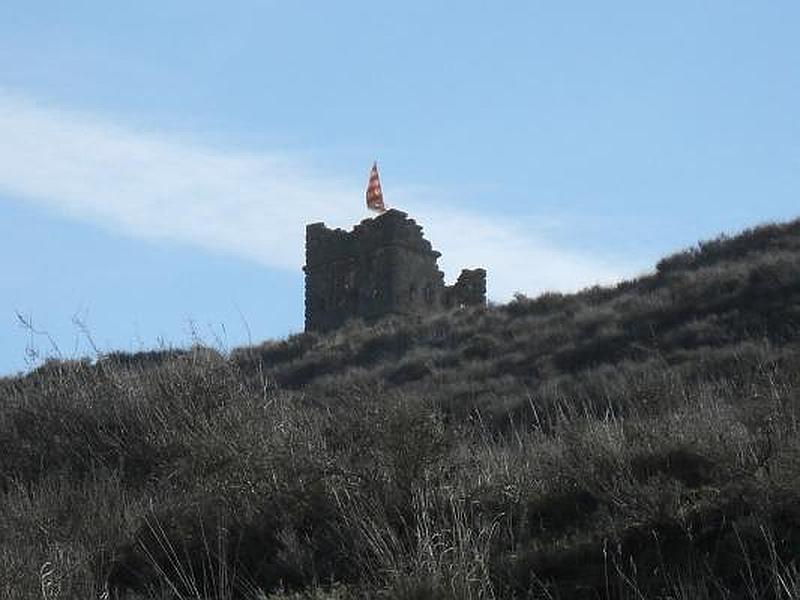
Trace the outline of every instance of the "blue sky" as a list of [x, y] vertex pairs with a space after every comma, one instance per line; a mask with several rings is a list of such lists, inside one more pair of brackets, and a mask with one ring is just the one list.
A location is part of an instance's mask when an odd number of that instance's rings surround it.
[[[371, 160], [378, 158], [388, 203], [417, 217], [442, 258], [448, 280], [463, 266], [488, 266], [490, 297], [503, 302], [515, 291], [569, 290], [646, 273], [660, 256], [711, 236], [800, 214], [800, 5], [796, 2], [406, 2], [400, 3], [231, 1], [50, 2], [3, 0], [0, 15], [0, 373], [16, 372], [33, 363], [28, 355], [73, 357], [94, 352], [85, 331], [101, 351], [185, 345], [197, 338], [227, 349], [302, 329], [302, 262], [304, 223], [321, 220], [347, 228], [366, 216], [362, 193]], [[46, 334], [32, 334], [18, 324], [18, 312]]]

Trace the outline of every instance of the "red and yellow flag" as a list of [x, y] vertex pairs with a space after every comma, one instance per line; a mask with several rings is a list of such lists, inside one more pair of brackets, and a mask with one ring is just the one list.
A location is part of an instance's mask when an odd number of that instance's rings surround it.
[[377, 165], [375, 161], [370, 172], [368, 183], [366, 190], [366, 204], [369, 209], [381, 213], [386, 211]]

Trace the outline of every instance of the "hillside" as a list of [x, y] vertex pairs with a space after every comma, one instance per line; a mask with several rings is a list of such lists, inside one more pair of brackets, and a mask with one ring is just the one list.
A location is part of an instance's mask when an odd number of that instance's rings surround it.
[[800, 598], [800, 444], [797, 402], [800, 389], [800, 220], [714, 240], [662, 260], [653, 274], [613, 287], [517, 299], [506, 305], [458, 310], [423, 319], [388, 319], [370, 327], [354, 322], [328, 335], [302, 334], [221, 355], [212, 349], [108, 355], [95, 363], [51, 361], [26, 376], [0, 380], [0, 597], [31, 598], [207, 598]]

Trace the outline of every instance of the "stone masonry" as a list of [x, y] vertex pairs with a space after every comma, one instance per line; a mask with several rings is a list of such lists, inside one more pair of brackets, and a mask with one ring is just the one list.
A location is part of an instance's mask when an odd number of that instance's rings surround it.
[[421, 227], [405, 213], [392, 209], [374, 218], [366, 219], [349, 231], [327, 228], [324, 223], [309, 224], [306, 229], [305, 302], [305, 331], [326, 331], [337, 328], [350, 319], [357, 318], [370, 322], [391, 314], [404, 315], [427, 314], [451, 307], [486, 304], [486, 272], [483, 268], [463, 270], [453, 286], [445, 286], [443, 273], [438, 269], [437, 260], [440, 255], [423, 236]]

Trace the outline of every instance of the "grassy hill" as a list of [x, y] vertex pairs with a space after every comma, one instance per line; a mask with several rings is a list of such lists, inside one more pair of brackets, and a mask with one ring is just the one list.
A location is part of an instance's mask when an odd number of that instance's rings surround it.
[[549, 294], [486, 308], [454, 311], [423, 319], [390, 319], [369, 327], [355, 322], [329, 335], [302, 334], [221, 355], [212, 349], [108, 355], [95, 363], [50, 361], [26, 376], [0, 380], [0, 598], [444, 598], [800, 598], [800, 437], [798, 431], [800, 376], [800, 220], [711, 241], [662, 260], [653, 274], [610, 288], [593, 288], [574, 295]]

